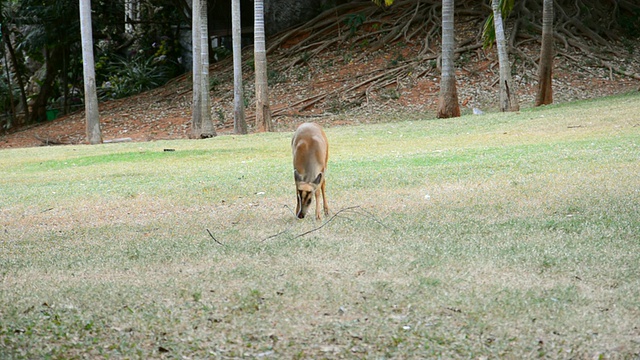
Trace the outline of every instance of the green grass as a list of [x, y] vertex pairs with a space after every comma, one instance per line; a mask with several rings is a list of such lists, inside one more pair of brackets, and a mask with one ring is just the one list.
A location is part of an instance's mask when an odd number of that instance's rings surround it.
[[331, 150], [326, 190], [333, 217], [328, 223], [294, 219], [291, 210], [295, 205], [289, 133], [226, 136], [200, 141], [171, 141], [1, 150], [0, 158], [0, 358], [408, 358], [637, 358], [640, 348], [640, 95], [631, 95], [524, 110], [516, 114], [491, 114], [444, 120], [421, 119], [419, 114], [379, 116], [375, 124], [326, 128]]

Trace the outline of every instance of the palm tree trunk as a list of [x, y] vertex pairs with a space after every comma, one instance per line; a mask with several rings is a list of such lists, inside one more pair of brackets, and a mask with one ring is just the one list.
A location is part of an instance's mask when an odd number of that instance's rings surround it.
[[517, 91], [511, 75], [511, 71], [502, 16], [502, 12], [500, 8], [499, 0], [492, 0], [492, 5], [494, 25], [499, 62], [500, 75], [499, 94], [500, 111], [519, 111], [519, 106], [517, 96]]
[[201, 28], [200, 35], [201, 37], [200, 42], [201, 46], [200, 51], [202, 70], [202, 77], [201, 86], [202, 100], [201, 104], [203, 117], [202, 118], [202, 131], [199, 138], [209, 138], [217, 135], [211, 117], [211, 98], [209, 92], [210, 85], [209, 76], [209, 47], [208, 22], [207, 0], [200, 0], [201, 4], [200, 8], [201, 20], [200, 24]]
[[553, 31], [553, 23], [554, 17], [553, 0], [543, 0], [543, 15], [542, 38], [542, 42], [540, 56], [539, 71], [538, 75], [539, 77], [538, 88], [535, 105], [536, 106], [553, 103], [552, 79], [554, 50], [553, 49], [554, 44]]
[[193, 0], [192, 11], [192, 43], [193, 65], [193, 92], [191, 137], [196, 139], [212, 137], [216, 135], [211, 119], [211, 112], [209, 92], [209, 64], [208, 59], [209, 53], [208, 44], [207, 13], [206, 0]]
[[460, 116], [460, 110], [457, 93], [454, 60], [455, 41], [454, 34], [454, 0], [442, 0], [442, 53], [441, 80], [438, 110], [437, 114], [438, 118], [447, 118]]
[[264, 0], [254, 0], [254, 50], [255, 72], [256, 113], [256, 126], [258, 130], [262, 132], [267, 131], [272, 131], [271, 118], [271, 114], [268, 95], [268, 82], [267, 69], [266, 48], [264, 26]]
[[234, 134], [247, 134], [247, 127], [245, 117], [243, 95], [242, 63], [241, 44], [241, 19], [240, 0], [232, 0], [232, 29], [233, 51], [234, 85]]
[[86, 126], [86, 136], [90, 144], [97, 144], [102, 143], [102, 138], [99, 119], [98, 99], [97, 98], [94, 61], [92, 32], [91, 9], [91, 0], [80, 0], [81, 37], [82, 41], [83, 64], [84, 76], [84, 87]]
[[192, 121], [190, 138], [199, 138], [201, 132], [202, 116], [202, 108], [201, 104], [202, 100], [201, 85], [202, 79], [200, 49], [200, 34], [201, 28], [200, 24], [201, 20], [200, 13], [200, 0], [192, 0], [192, 97]]

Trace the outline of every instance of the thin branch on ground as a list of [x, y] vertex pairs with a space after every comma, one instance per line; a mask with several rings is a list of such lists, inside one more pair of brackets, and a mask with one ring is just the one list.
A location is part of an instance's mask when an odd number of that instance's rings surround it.
[[224, 244], [217, 240], [213, 235], [209, 229], [206, 229], [206, 230], [210, 236], [214, 241], [220, 245], [224, 246]]
[[611, 63], [600, 59], [600, 66], [606, 68], [607, 68], [612, 72], [616, 73], [620, 75], [629, 77], [638, 80], [640, 80], [640, 74], [634, 73], [630, 71], [625, 71]]
[[[275, 234], [269, 236], [261, 240], [263, 242], [272, 238], [278, 237], [284, 233], [288, 232], [293, 226], [294, 223], [291, 223], [286, 229], [279, 232]], [[295, 214], [294, 213], [289, 206], [285, 205], [283, 207], [288, 209], [295, 218]]]
[[[350, 212], [358, 215], [365, 216], [371, 219], [385, 228], [391, 231], [397, 231], [390, 227], [385, 224], [373, 214], [359, 206], [352, 206], [350, 207], [342, 208], [328, 219], [321, 225], [317, 227], [297, 235], [292, 238], [296, 239], [317, 231], [323, 228], [337, 217], [341, 217], [341, 214]], [[294, 224], [295, 223], [291, 223], [286, 229], [262, 239], [261, 241], [265, 241], [279, 236], [289, 231]]]
[[41, 142], [43, 146], [64, 145], [71, 145], [78, 144], [76, 143], [78, 142], [61, 140], [60, 138], [54, 139], [48, 137], [44, 138], [40, 136], [37, 134], [33, 135], [37, 140]]
[[324, 227], [341, 213], [345, 211], [348, 211], [357, 208], [359, 208], [359, 206], [354, 206], [352, 207], [344, 208], [340, 210], [332, 216], [327, 220], [320, 226], [305, 232], [294, 237], [294, 239], [307, 235], [310, 233], [317, 231]]

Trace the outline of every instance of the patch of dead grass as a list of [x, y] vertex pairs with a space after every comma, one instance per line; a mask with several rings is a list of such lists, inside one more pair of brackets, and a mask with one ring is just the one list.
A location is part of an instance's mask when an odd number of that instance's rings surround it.
[[[639, 132], [623, 114], [637, 110], [637, 103], [620, 99], [511, 114], [432, 121], [417, 121], [326, 129], [333, 147], [328, 180], [329, 205], [336, 216], [330, 223], [294, 219], [290, 209], [295, 204], [287, 134], [262, 134], [248, 138], [87, 147], [87, 154], [62, 148], [11, 150], [11, 160], [0, 163], [11, 174], [0, 179], [0, 276], [0, 357], [113, 357], [320, 358], [383, 357], [410, 358], [446, 357], [529, 358], [633, 357], [639, 353], [637, 324], [640, 294], [636, 265], [640, 260], [640, 229]], [[580, 107], [615, 109], [619, 115], [591, 118], [587, 128], [567, 128], [584, 114]], [[166, 145], [185, 152], [168, 157], [145, 153], [152, 161], [139, 161], [130, 153], [152, 151]], [[8, 186], [24, 177], [29, 185]], [[40, 156], [57, 163], [40, 164]], [[73, 158], [86, 165], [73, 166]]]

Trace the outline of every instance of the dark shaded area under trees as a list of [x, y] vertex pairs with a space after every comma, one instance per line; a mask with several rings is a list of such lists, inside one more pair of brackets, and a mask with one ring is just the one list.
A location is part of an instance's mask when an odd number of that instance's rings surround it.
[[[29, 113], [25, 112], [24, 100], [15, 105], [19, 115], [14, 128], [47, 120], [47, 109], [53, 109], [63, 114], [82, 108], [82, 55], [78, 1], [66, 0], [49, 1], [45, 6], [42, 1], [26, 0], [15, 2], [3, 0], [0, 5], [3, 15], [3, 50], [9, 42], [15, 48], [18, 66], [11, 66], [11, 78], [25, 83]], [[111, 84], [99, 89], [101, 99], [105, 100], [127, 96], [161, 85], [183, 71], [179, 61], [181, 50], [177, 37], [183, 17], [175, 9], [173, 0], [154, 1], [154, 6], [142, 6], [143, 20], [136, 23], [137, 29], [133, 34], [125, 33], [124, 1], [94, 1], [92, 5], [93, 31], [98, 85]], [[1, 80], [6, 84], [6, 76]]]
[[[26, 110], [18, 88], [22, 81], [31, 110], [29, 119], [18, 117], [11, 129], [45, 120], [47, 108], [57, 108], [63, 113], [76, 110], [82, 99], [82, 75], [78, 5], [77, 1], [55, 0], [44, 7], [40, 1], [26, 0], [15, 2], [1, 0], [3, 36], [0, 106], [1, 125], [6, 132], [8, 114], [15, 111], [24, 114]], [[416, 62], [437, 62], [440, 45], [440, 2], [433, 0], [397, 0], [390, 8], [381, 8], [368, 1], [339, 1], [335, 6], [312, 4], [318, 17], [272, 36], [268, 40], [268, 55], [287, 58], [287, 65], [275, 71], [283, 71], [308, 61], [328, 48], [344, 46], [366, 46], [368, 51], [374, 51], [396, 41], [421, 43], [419, 55], [410, 59], [400, 59], [383, 72], [377, 71], [363, 75], [360, 83], [344, 91], [355, 93], [354, 98], [365, 98], [367, 92], [394, 84], [407, 74]], [[96, 72], [101, 100], [128, 96], [160, 85], [184, 71], [183, 49], [180, 43], [181, 32], [188, 28], [191, 19], [185, 0], [157, 0], [151, 5], [143, 1], [141, 20], [135, 22], [136, 30], [132, 35], [124, 32], [124, 1], [93, 1], [94, 41], [96, 49]], [[614, 66], [610, 62], [612, 58], [628, 56], [617, 51], [611, 44], [622, 44], [634, 52], [633, 43], [640, 37], [640, 5], [628, 0], [602, 2], [593, 0], [556, 1], [554, 25], [557, 55], [570, 57], [568, 49], [577, 49], [598, 64], [620, 74], [638, 79], [639, 75]], [[520, 53], [522, 44], [539, 43], [542, 30], [542, 4], [539, 0], [518, 1], [512, 13], [507, 19], [509, 52], [537, 67], [537, 60]], [[482, 26], [491, 9], [488, 1], [460, 1], [456, 2], [456, 23], [463, 22], [478, 29], [475, 36], [457, 40], [456, 50], [458, 54], [482, 47]], [[299, 101], [297, 106], [306, 107], [325, 100], [333, 94], [328, 93]]]

